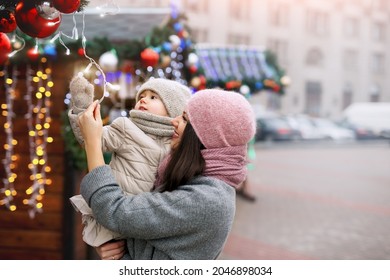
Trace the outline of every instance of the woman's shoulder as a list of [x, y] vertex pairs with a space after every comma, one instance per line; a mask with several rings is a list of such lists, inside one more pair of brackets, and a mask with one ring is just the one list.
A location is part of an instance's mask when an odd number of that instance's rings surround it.
[[220, 197], [231, 197], [235, 195], [235, 189], [222, 180], [213, 177], [205, 176], [198, 176], [191, 179], [187, 184], [178, 188], [180, 189], [189, 191], [200, 196], [209, 197], [213, 196]]
[[189, 184], [204, 185], [206, 185], [218, 187], [222, 187], [233, 188], [225, 182], [217, 178], [209, 176], [197, 176], [189, 180]]

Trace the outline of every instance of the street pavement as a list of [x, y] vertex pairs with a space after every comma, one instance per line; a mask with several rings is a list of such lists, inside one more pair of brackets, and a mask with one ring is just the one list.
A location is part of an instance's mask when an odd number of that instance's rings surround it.
[[254, 202], [248, 202], [238, 195], [236, 214], [233, 228], [219, 259], [224, 260], [390, 260], [390, 143], [385, 141], [372, 142], [336, 143], [276, 143], [256, 143], [255, 170], [249, 171], [248, 179], [249, 189], [258, 199]]

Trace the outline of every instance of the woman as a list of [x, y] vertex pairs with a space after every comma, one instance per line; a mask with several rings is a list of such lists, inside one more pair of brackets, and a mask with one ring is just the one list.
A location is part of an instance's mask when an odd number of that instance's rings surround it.
[[247, 143], [255, 134], [255, 118], [251, 107], [247, 100], [237, 93], [213, 89], [199, 91], [190, 100], [182, 116], [175, 118], [173, 122], [176, 131], [172, 137], [172, 151], [159, 167], [157, 183], [153, 192], [125, 196], [120, 190], [109, 167], [105, 165], [101, 149], [101, 120], [98, 102], [94, 102], [80, 118], [80, 126], [85, 142], [89, 173], [83, 179], [81, 185], [81, 194], [90, 206], [98, 222], [106, 227], [127, 237], [126, 241], [127, 249], [125, 254], [121, 243], [112, 243], [100, 249], [100, 256], [104, 259], [118, 259], [124, 254], [123, 259], [216, 259], [222, 250], [233, 223], [235, 211], [235, 188], [239, 186], [246, 177], [246, 163]]

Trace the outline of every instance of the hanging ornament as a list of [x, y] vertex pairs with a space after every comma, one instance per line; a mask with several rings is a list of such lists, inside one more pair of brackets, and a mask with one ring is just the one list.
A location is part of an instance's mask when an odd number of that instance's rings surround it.
[[32, 61], [36, 61], [39, 57], [40, 54], [39, 53], [36, 48], [32, 48], [28, 50], [27, 53], [28, 58]]
[[194, 74], [198, 71], [198, 67], [195, 65], [193, 65], [188, 68], [190, 73], [193, 74]]
[[135, 61], [129, 60], [124, 60], [121, 66], [121, 70], [122, 72], [135, 75]]
[[55, 58], [57, 55], [57, 51], [55, 45], [51, 43], [48, 44], [44, 46], [44, 51], [45, 55], [50, 56], [48, 57]]
[[18, 27], [25, 33], [31, 37], [36, 38], [44, 38], [49, 36], [57, 30], [60, 25], [61, 21], [61, 15], [59, 12], [57, 17], [53, 18], [56, 14], [54, 10], [47, 6], [51, 4], [46, 1], [35, 1], [29, 2], [21, 1], [16, 7], [15, 12], [15, 16]]
[[181, 39], [176, 35], [171, 35], [170, 34], [169, 39], [171, 43], [172, 49], [174, 49], [174, 50], [178, 48], [179, 47], [181, 43]]
[[0, 65], [4, 64], [8, 59], [8, 55], [11, 51], [12, 50], [11, 45], [11, 43], [8, 37], [5, 33], [1, 33], [0, 31]]
[[280, 80], [281, 84], [284, 86], [289, 86], [291, 83], [291, 79], [290, 77], [285, 75], [286, 76], [282, 76]]
[[235, 80], [231, 80], [225, 83], [225, 88], [228, 90], [236, 89], [240, 87], [241, 85], [241, 81]]
[[109, 51], [102, 54], [99, 59], [99, 64], [103, 71], [108, 72], [113, 72], [117, 70], [118, 63], [118, 59], [116, 55], [111, 51]]
[[172, 46], [170, 42], [164, 42], [162, 45], [162, 50], [166, 52], [170, 52], [172, 50]]
[[15, 17], [14, 13], [10, 11], [5, 9], [6, 10], [0, 10], [0, 32], [8, 33], [13, 32], [16, 28], [17, 26]]
[[68, 14], [71, 13], [75, 12], [79, 9], [81, 1], [79, 0], [52, 0], [52, 2], [55, 8], [62, 13]]
[[45, 1], [38, 5], [36, 5], [36, 9], [37, 9], [39, 15], [43, 17], [44, 19], [51, 20], [58, 18], [60, 16], [60, 12], [55, 8], [53, 6], [50, 2]]
[[205, 89], [206, 87], [207, 80], [205, 76], [204, 75], [200, 75], [199, 77], [200, 81], [199, 89]]
[[157, 52], [150, 48], [146, 48], [140, 53], [141, 59], [142, 64], [146, 67], [150, 66], [152, 67], [156, 66], [159, 60], [159, 55]]
[[198, 88], [201, 86], [201, 79], [199, 77], [196, 77], [192, 78], [192, 79], [190, 83], [191, 86], [197, 89]]
[[169, 66], [171, 63], [171, 57], [168, 55], [162, 55], [161, 58], [161, 68], [165, 68]]
[[82, 48], [79, 48], [77, 52], [79, 56], [84, 57], [85, 56], [85, 52], [84, 48], [80, 47]]
[[247, 96], [250, 94], [250, 89], [248, 85], [242, 85], [239, 90], [242, 95]]

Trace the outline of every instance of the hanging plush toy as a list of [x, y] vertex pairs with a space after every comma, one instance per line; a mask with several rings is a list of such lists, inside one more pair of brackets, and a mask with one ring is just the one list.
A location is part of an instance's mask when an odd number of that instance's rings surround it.
[[93, 102], [94, 96], [94, 86], [86, 79], [81, 75], [76, 75], [72, 80], [70, 84], [71, 101], [70, 108], [73, 108], [68, 113], [69, 118], [76, 120], [70, 122], [73, 132], [77, 139], [83, 139], [81, 134], [80, 127], [76, 125], [78, 116], [78, 114], [87, 109], [89, 105]]

